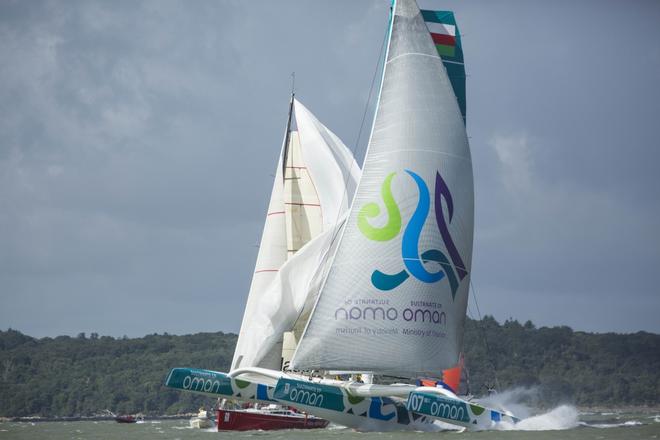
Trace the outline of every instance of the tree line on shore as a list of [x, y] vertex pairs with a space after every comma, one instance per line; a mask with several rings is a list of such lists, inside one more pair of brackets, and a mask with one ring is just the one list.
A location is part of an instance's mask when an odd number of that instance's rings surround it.
[[[186, 335], [153, 334], [140, 338], [115, 338], [99, 334], [34, 338], [11, 329], [0, 333], [0, 416], [9, 417], [41, 416], [89, 416], [107, 410], [124, 414], [141, 413], [149, 415], [163, 415], [194, 411], [202, 405], [211, 406], [214, 399], [164, 388], [163, 383], [170, 368], [181, 366], [227, 371], [230, 365], [237, 336], [223, 332]], [[467, 319], [465, 331], [465, 371], [462, 391], [484, 396], [492, 387], [501, 390], [517, 387], [534, 388], [540, 405], [571, 403], [588, 406], [660, 405], [660, 335], [643, 332], [628, 334], [575, 332], [568, 327], [537, 328], [529, 321], [523, 324], [511, 319], [501, 324], [487, 315], [480, 321]]]

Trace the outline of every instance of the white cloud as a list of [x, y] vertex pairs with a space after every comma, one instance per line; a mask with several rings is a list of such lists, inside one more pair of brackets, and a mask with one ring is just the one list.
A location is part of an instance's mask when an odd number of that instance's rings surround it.
[[523, 191], [531, 191], [534, 183], [532, 173], [533, 160], [530, 148], [530, 137], [523, 132], [504, 134], [497, 134], [492, 137], [490, 142], [496, 153], [500, 163], [501, 171], [500, 175], [504, 184], [511, 193], [517, 194]]

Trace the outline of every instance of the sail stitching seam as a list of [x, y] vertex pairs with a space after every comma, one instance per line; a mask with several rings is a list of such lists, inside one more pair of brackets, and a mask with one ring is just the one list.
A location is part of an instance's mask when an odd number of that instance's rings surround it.
[[381, 157], [386, 155], [395, 153], [400, 152], [423, 152], [432, 153], [436, 154], [443, 155], [471, 162], [471, 158], [468, 158], [446, 152], [432, 150], [422, 149], [395, 149], [397, 150], [392, 150], [385, 152], [374, 154], [371, 156], [376, 157]]
[[388, 60], [386, 64], [388, 64], [400, 58], [408, 56], [420, 56], [432, 58], [437, 59], [442, 61], [440, 57], [436, 54], [437, 55], [432, 55], [421, 53], [416, 52], [412, 53], [405, 53], [397, 56], [389, 60]]

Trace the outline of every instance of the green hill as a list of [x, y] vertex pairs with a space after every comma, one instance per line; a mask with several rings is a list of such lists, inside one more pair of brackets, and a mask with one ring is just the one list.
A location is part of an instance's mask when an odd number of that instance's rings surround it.
[[[194, 411], [202, 404], [211, 405], [211, 399], [164, 388], [162, 384], [169, 369], [175, 366], [187, 366], [224, 371], [228, 370], [237, 336], [220, 332], [180, 336], [155, 334], [139, 338], [114, 338], [98, 334], [35, 339], [12, 329], [0, 333], [0, 416], [64, 416], [91, 415], [106, 409], [119, 413], [171, 414]], [[570, 402], [585, 405], [659, 405], [660, 335], [641, 332], [634, 334], [594, 334], [572, 331], [569, 327], [535, 328], [531, 321], [523, 325], [514, 320], [500, 324], [491, 317], [486, 317], [481, 321], [468, 320], [465, 333], [466, 361], [471, 391], [477, 395], [485, 393], [488, 386], [496, 385], [500, 389], [517, 386], [537, 386], [545, 403]]]
[[536, 329], [529, 320], [523, 325], [516, 321], [508, 321], [500, 325], [494, 318], [486, 316], [482, 321], [467, 320], [464, 345], [466, 362], [470, 379], [471, 391], [477, 395], [485, 394], [487, 385], [497, 385], [498, 390], [518, 386], [539, 388], [541, 401], [547, 404], [568, 403], [593, 406], [656, 405], [660, 403], [660, 335], [643, 332], [631, 334], [573, 332], [568, 326]]

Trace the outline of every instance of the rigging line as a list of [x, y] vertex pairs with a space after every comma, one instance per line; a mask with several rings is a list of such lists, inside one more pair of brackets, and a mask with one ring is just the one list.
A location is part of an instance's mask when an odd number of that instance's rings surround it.
[[467, 308], [467, 312], [468, 316], [470, 319], [475, 320], [474, 315], [470, 306], [469, 302], [468, 301]]
[[472, 296], [474, 304], [475, 304], [479, 320], [478, 322], [478, 326], [482, 334], [482, 336], [486, 350], [487, 358], [492, 367], [493, 371], [493, 375], [495, 383], [496, 388], [499, 389], [500, 388], [498, 379], [497, 374], [497, 367], [493, 357], [492, 352], [488, 343], [487, 334], [485, 331], [482, 318], [477, 300], [476, 290], [473, 282], [470, 276], [470, 287], [472, 291]]
[[369, 94], [366, 101], [360, 127], [358, 133], [357, 137], [354, 144], [353, 150], [354, 157], [355, 157], [359, 143], [365, 123], [370, 101], [373, 93], [374, 86], [381, 63], [384, 55], [383, 50], [387, 41], [389, 33], [389, 29], [388, 31], [383, 39], [380, 50], [379, 59], [376, 65], [376, 68], [372, 77]]
[[[381, 64], [383, 70], [385, 67], [385, 58], [386, 54], [385, 50], [390, 34], [390, 24], [388, 26], [382, 41], [378, 60], [372, 78], [369, 91], [364, 110], [357, 138], [353, 146], [350, 150], [354, 159], [358, 151], [358, 147], [361, 137], [373, 92], [376, 81]], [[336, 228], [324, 253], [321, 261], [328, 261], [325, 259], [330, 258], [330, 253], [340, 233], [345, 226]], [[342, 197], [342, 203], [347, 196], [346, 186], [350, 177], [350, 169], [347, 169], [343, 179], [344, 191]], [[348, 222], [348, 217], [350, 214], [350, 207], [352, 204], [352, 200], [348, 200], [349, 212], [345, 217], [345, 222]], [[338, 211], [335, 221], [335, 225], [341, 220], [342, 214]], [[303, 306], [296, 319], [296, 324], [302, 315], [304, 310]], [[355, 197], [359, 185], [359, 181], [354, 191], [353, 197]], [[320, 275], [326, 278], [329, 276], [329, 271]], [[316, 307], [316, 303], [312, 310], [312, 314]], [[361, 172], [363, 167], [359, 167]], [[292, 95], [292, 104], [293, 102], [293, 93]], [[322, 286], [326, 283], [321, 283]], [[303, 329], [303, 334], [306, 332]]]
[[[358, 150], [360, 141], [366, 120], [367, 115], [378, 73], [381, 69], [381, 63], [384, 70], [385, 66], [385, 49], [389, 36], [390, 32], [389, 26], [382, 41], [378, 61], [375, 67], [371, 82], [368, 96], [365, 104], [360, 126], [357, 137], [351, 149], [354, 160], [360, 150]], [[328, 251], [331, 248], [337, 238], [341, 228], [337, 228], [329, 244]], [[346, 174], [344, 180], [344, 187], [345, 189], [350, 175], [350, 170]], [[336, 224], [342, 215], [338, 211], [335, 221]], [[354, 198], [355, 196], [359, 185], [359, 181], [353, 193]], [[362, 167], [359, 168], [362, 173], [364, 166], [364, 158], [363, 160]], [[342, 199], [347, 196], [346, 189], [343, 194]], [[350, 208], [352, 203], [352, 199], [348, 204]]]
[[470, 279], [470, 287], [472, 291], [472, 295], [474, 304], [475, 304], [478, 315], [479, 320], [481, 320], [482, 319], [479, 306], [477, 300], [476, 295], [476, 291], [472, 279]]

